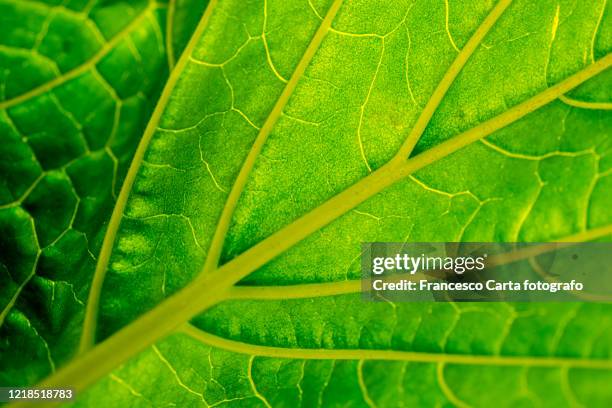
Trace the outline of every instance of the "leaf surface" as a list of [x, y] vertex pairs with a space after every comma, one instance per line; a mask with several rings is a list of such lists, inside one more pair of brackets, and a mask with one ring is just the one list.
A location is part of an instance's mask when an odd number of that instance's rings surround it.
[[0, 164], [0, 278], [2, 282], [0, 292], [0, 384], [5, 385], [33, 385], [75, 354], [79, 342], [90, 283], [110, 214], [137, 144], [167, 75], [164, 34], [167, 4], [143, 1], [122, 2], [70, 1], [66, 2], [0, 1], [0, 16], [3, 32], [0, 41], [0, 136], [3, 160]]
[[170, 0], [168, 3], [168, 12], [166, 26], [166, 32], [170, 34], [167, 37], [167, 46], [170, 65], [172, 67], [179, 58], [195, 29], [208, 3], [208, 0]]
[[[247, 2], [213, 0], [177, 68], [141, 144], [131, 183], [124, 185], [115, 238], [101, 249], [110, 259], [99, 271], [100, 311], [86, 317], [101, 340], [118, 333], [45, 383], [57, 385], [70, 378], [84, 387], [118, 363], [124, 364], [94, 386], [76, 402], [135, 405], [337, 406], [451, 405], [462, 406], [520, 405], [605, 406], [610, 399], [612, 327], [607, 304], [402, 304], [362, 302], [354, 282], [359, 276], [361, 241], [528, 241], [610, 239], [612, 219], [610, 80], [612, 37], [610, 4], [600, 1], [429, 2], [283, 1]], [[94, 365], [93, 374], [77, 379], [78, 369]], [[157, 341], [134, 359], [126, 358]]]

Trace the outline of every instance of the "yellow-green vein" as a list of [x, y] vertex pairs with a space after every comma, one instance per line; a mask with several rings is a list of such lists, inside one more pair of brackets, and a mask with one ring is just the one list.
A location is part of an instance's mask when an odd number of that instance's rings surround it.
[[572, 98], [565, 95], [562, 95], [558, 98], [567, 105], [583, 109], [596, 110], [612, 110], [612, 102], [597, 102], [583, 101]]
[[[238, 300], [242, 299], [257, 300], [278, 300], [308, 298], [333, 296], [361, 292], [363, 283], [361, 279], [348, 280], [318, 283], [311, 283], [281, 286], [234, 286], [228, 292], [228, 300]], [[595, 228], [559, 239], [553, 242], [570, 244], [589, 241], [612, 235], [612, 224], [601, 227]], [[547, 251], [559, 249], [559, 245], [553, 245], [549, 246], [544, 244], [533, 247], [533, 251], [515, 251], [518, 256], [506, 257], [500, 257], [495, 264], [499, 265], [526, 259], [539, 255]], [[418, 274], [414, 274], [415, 278], [420, 278]]]
[[105, 57], [120, 42], [127, 37], [130, 33], [142, 20], [146, 18], [150, 11], [157, 7], [155, 2], [149, 2], [148, 6], [134, 19], [118, 33], [106, 43], [90, 58], [77, 67], [39, 86], [15, 97], [0, 102], [0, 109], [6, 109], [19, 104], [44, 93], [62, 84], [83, 74], [93, 67]]
[[335, 0], [331, 6], [312, 39], [291, 77], [260, 130], [244, 162], [228, 196], [213, 237], [201, 275], [207, 274], [217, 267], [226, 235], [230, 225], [231, 219], [239, 199], [242, 194], [250, 173], [270, 133], [280, 117], [283, 110], [293, 93], [298, 82], [303, 75], [326, 35], [341, 5], [344, 0]]
[[207, 26], [211, 14], [218, 0], [211, 0], [191, 39], [167, 82], [136, 151], [115, 204], [103, 242], [96, 266], [88, 298], [79, 349], [80, 354], [94, 345], [100, 294], [116, 236], [129, 195], [149, 144], [154, 134], [159, 121], [181, 72], [189, 60], [189, 56], [197, 41]]
[[257, 345], [223, 338], [204, 331], [192, 325], [186, 324], [180, 331], [209, 346], [243, 354], [274, 358], [330, 360], [374, 360], [420, 362], [425, 363], [439, 363], [463, 365], [490, 366], [541, 367], [559, 368], [564, 367], [596, 369], [608, 370], [612, 368], [612, 360], [587, 359], [566, 357], [507, 356], [501, 355], [476, 355], [437, 353], [408, 351], [369, 349], [322, 349], [290, 348]]
[[400, 161], [406, 160], [416, 145], [420, 137], [452, 84], [471, 56], [481, 43], [486, 35], [505, 11], [507, 7], [511, 4], [512, 0], [500, 0], [491, 11], [462, 49], [448, 69], [434, 91], [417, 120], [394, 159]]

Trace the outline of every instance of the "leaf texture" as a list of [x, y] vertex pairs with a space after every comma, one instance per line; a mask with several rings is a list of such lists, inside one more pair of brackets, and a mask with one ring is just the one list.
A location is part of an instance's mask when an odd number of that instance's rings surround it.
[[[609, 240], [612, 232], [611, 128], [612, 7], [605, 1], [384, 1], [256, 1], [218, 0], [210, 4], [172, 74], [142, 140], [122, 188], [98, 262], [82, 337], [83, 354], [42, 384], [48, 386], [71, 384], [81, 393], [76, 405], [158, 406], [172, 403], [183, 406], [607, 406], [612, 399], [608, 385], [612, 375], [612, 328], [609, 304], [400, 304], [362, 301], [359, 293], [361, 241], [492, 241]], [[25, 256], [37, 249], [25, 239], [18, 246]]]
[[204, 10], [208, 4], [208, 0], [170, 0], [168, 3], [168, 13], [167, 17], [166, 32], [170, 34], [166, 36], [169, 62], [171, 69], [182, 53], [203, 14]]
[[[31, 385], [52, 372], [65, 361], [74, 356], [79, 342], [90, 283], [109, 218], [138, 141], [149, 118], [168, 73], [165, 34], [168, 5], [163, 2], [131, 1], [7, 1], [0, 1], [0, 18], [3, 29], [0, 41], [0, 134], [2, 157], [0, 168], [0, 274], [2, 282], [0, 293], [0, 385]], [[186, 26], [176, 16], [178, 27]]]

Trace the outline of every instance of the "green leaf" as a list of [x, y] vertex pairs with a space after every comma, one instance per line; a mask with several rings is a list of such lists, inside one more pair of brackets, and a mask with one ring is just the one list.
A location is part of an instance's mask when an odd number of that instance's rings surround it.
[[166, 32], [171, 34], [167, 36], [167, 46], [170, 65], [172, 67], [183, 51], [195, 29], [208, 3], [208, 0], [169, 0]]
[[32, 385], [74, 355], [78, 344], [91, 280], [110, 214], [139, 139], [153, 109], [168, 72], [164, 45], [166, 4], [145, 1], [115, 2], [77, 1], [57, 2], [0, 1], [0, 12], [3, 30], [0, 42], [0, 132], [2, 158], [0, 165], [0, 275], [0, 356], [1, 364], [0, 381], [2, 385]]
[[[5, 31], [0, 44], [2, 79], [0, 133], [6, 158], [0, 166], [1, 271], [0, 310], [2, 372], [0, 376], [2, 384], [27, 385], [39, 380], [74, 355], [81, 335], [85, 305], [95, 265], [110, 214], [137, 144], [167, 76], [165, 45], [172, 42], [177, 53], [181, 50], [205, 4], [193, 2], [107, 2], [85, 1], [27, 3], [3, 0], [0, 5]], [[31, 356], [24, 370], [23, 354]], [[165, 27], [172, 27], [171, 35], [166, 36]]]
[[[611, 89], [612, 7], [605, 1], [403, 1], [212, 1], [173, 71], [141, 141], [114, 208], [93, 278], [81, 341], [82, 355], [43, 382], [44, 387], [73, 386], [79, 394], [77, 405], [147, 406], [151, 405], [324, 406], [489, 406], [494, 405], [607, 406], [612, 398], [608, 385], [612, 375], [612, 325], [609, 304], [476, 304], [363, 302], [358, 292], [361, 241], [529, 241], [610, 239], [612, 232]], [[35, 246], [25, 238], [13, 243], [26, 258]], [[46, 234], [55, 231], [59, 222], [54, 216], [47, 221]], [[53, 179], [48, 188], [62, 189], [61, 179]]]

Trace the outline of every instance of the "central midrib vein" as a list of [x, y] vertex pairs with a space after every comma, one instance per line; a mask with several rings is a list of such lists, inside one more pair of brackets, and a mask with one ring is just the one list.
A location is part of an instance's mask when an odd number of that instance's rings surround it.
[[[228, 229], [237, 204], [256, 161], [265, 143], [297, 85], [329, 30], [343, 0], [335, 0], [313, 37], [303, 56], [261, 129], [233, 185], [219, 220], [202, 270], [198, 276], [208, 276], [218, 267], [218, 263]], [[87, 304], [79, 351], [83, 353], [94, 345], [100, 295], [113, 246], [127, 200], [145, 152], [152, 138], [166, 103], [177, 79], [187, 61], [185, 56], [173, 71], [137, 150], [127, 175], [109, 223], [95, 271]], [[486, 35], [513, 0], [500, 0], [475, 32], [444, 75], [429, 101], [417, 120], [417, 124], [407, 137], [405, 143], [386, 167], [391, 168], [404, 163], [446, 93], [462, 68]], [[211, 1], [199, 26], [183, 55], [187, 56], [201, 33], [214, 7]], [[353, 207], [346, 207], [346, 211]]]

